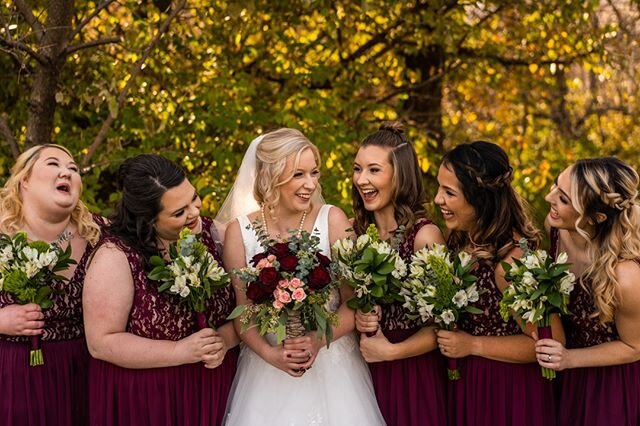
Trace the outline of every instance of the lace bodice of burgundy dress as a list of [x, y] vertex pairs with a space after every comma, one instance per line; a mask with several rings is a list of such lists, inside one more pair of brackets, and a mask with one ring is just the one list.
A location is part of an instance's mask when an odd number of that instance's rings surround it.
[[[382, 315], [381, 326], [382, 330], [409, 330], [417, 328], [422, 325], [419, 319], [411, 320], [406, 317], [406, 312], [402, 305], [402, 301], [386, 305], [381, 305]], [[400, 255], [405, 262], [409, 263], [414, 252], [414, 243], [418, 232], [425, 226], [433, 223], [432, 221], [424, 218], [418, 220], [404, 237], [398, 247]]]
[[[569, 348], [575, 348], [588, 347], [612, 341], [619, 340], [618, 332], [613, 322], [602, 324], [597, 317], [591, 317], [595, 309], [595, 303], [590, 291], [591, 287], [591, 280], [581, 276], [570, 295], [568, 307], [571, 314], [562, 317], [562, 322], [565, 330], [567, 346]], [[554, 259], [558, 255], [559, 247], [559, 230], [555, 228], [551, 228], [550, 237], [550, 252]]]
[[[492, 262], [484, 261], [480, 261], [473, 272], [477, 278], [476, 285], [479, 291], [485, 291], [479, 296], [479, 300], [473, 305], [484, 312], [480, 314], [463, 314], [461, 319], [458, 324], [458, 328], [473, 335], [482, 336], [505, 336], [521, 334], [522, 330], [516, 321], [512, 317], [506, 322], [501, 318], [499, 304], [502, 298], [503, 294], [496, 282], [495, 270], [495, 266]], [[452, 248], [456, 253], [458, 248]]]
[[[147, 338], [159, 340], [180, 340], [196, 332], [195, 314], [176, 296], [167, 292], [159, 293], [157, 289], [159, 284], [147, 278], [148, 271], [144, 269], [142, 256], [116, 236], [106, 236], [101, 243], [114, 245], [126, 255], [132, 274], [134, 286], [134, 296], [126, 330], [133, 334]], [[210, 301], [206, 303], [206, 314], [209, 321], [217, 327], [227, 322], [226, 318], [235, 306], [235, 298], [232, 287], [228, 286], [215, 292]], [[202, 217], [202, 227], [201, 240], [207, 247], [217, 261], [222, 265], [220, 254], [216, 245], [216, 231], [211, 218]]]
[[[82, 291], [87, 263], [94, 248], [88, 244], [77, 265], [73, 275], [69, 281], [55, 280], [51, 282], [53, 307], [47, 309], [43, 309], [44, 321], [42, 340], [47, 341], [59, 341], [77, 339], [84, 335], [82, 308]], [[4, 292], [0, 292], [0, 308], [16, 303], [14, 297]], [[6, 336], [0, 334], [0, 340], [19, 342], [27, 342], [30, 337], [20, 336]], [[93, 215], [94, 221], [102, 228], [104, 224], [104, 220], [101, 216]]]

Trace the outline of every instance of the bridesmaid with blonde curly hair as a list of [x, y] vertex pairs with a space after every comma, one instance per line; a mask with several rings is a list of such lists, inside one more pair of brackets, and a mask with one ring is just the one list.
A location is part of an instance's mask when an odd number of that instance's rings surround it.
[[570, 296], [569, 309], [572, 314], [562, 318], [566, 334], [566, 346], [556, 340], [544, 339], [537, 341], [537, 359], [541, 366], [564, 371], [561, 384], [558, 425], [640, 425], [640, 280], [640, 208], [637, 204], [639, 178], [637, 172], [621, 160], [611, 157], [579, 160], [562, 172], [546, 198], [551, 207], [545, 222], [551, 236], [552, 253], [566, 252], [572, 270], [580, 279]]
[[[17, 159], [11, 175], [0, 192], [0, 233], [11, 235], [24, 230], [30, 240], [42, 240], [50, 243], [60, 239], [62, 234], [71, 235], [66, 243], [71, 245], [73, 258], [77, 263], [61, 273], [68, 281], [55, 280], [51, 282], [53, 307], [42, 310], [38, 304], [17, 304], [15, 299], [4, 291], [0, 293], [0, 425], [76, 425], [87, 424], [87, 376], [88, 354], [84, 338], [81, 297], [87, 260], [100, 235], [99, 226], [80, 199], [82, 185], [79, 170], [70, 152], [60, 145], [47, 144], [30, 148]], [[29, 367], [30, 336], [41, 336], [45, 365]]]

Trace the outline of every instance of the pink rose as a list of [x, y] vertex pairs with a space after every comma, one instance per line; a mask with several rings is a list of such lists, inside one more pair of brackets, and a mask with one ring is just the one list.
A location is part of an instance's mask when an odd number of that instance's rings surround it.
[[284, 304], [289, 303], [291, 300], [291, 295], [286, 290], [276, 289], [273, 294], [275, 299]]
[[272, 266], [270, 261], [268, 259], [264, 258], [260, 260], [259, 261], [256, 266], [256, 268], [260, 270], [267, 267], [271, 267]]
[[268, 259], [271, 263], [272, 262], [276, 260], [276, 256], [272, 254], [271, 254], [267, 256], [267, 261]]
[[303, 283], [299, 278], [294, 278], [289, 281], [289, 288], [290, 290], [294, 290], [298, 288], [302, 287]]
[[278, 286], [279, 288], [286, 289], [290, 284], [290, 282], [285, 279], [279, 281]]
[[297, 288], [293, 291], [292, 296], [292, 298], [296, 301], [300, 302], [304, 300], [307, 296], [303, 288]]
[[284, 304], [277, 300], [274, 300], [273, 305], [273, 307], [277, 309], [278, 311], [281, 310], [284, 306]]

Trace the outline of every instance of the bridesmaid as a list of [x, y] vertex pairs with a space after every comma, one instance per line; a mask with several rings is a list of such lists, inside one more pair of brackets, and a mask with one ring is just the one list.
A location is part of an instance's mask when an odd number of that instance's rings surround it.
[[[462, 426], [555, 425], [553, 385], [541, 376], [540, 368], [536, 363], [534, 340], [530, 337], [533, 329], [529, 324], [523, 333], [516, 318], [504, 322], [500, 316], [499, 305], [503, 290], [507, 287], [501, 262], [509, 262], [523, 254], [517, 243], [524, 237], [532, 249], [538, 245], [538, 231], [534, 228], [520, 198], [511, 186], [512, 172], [506, 153], [495, 144], [479, 141], [457, 147], [445, 155], [437, 176], [439, 185], [435, 201], [441, 209], [446, 225], [451, 231], [449, 238], [450, 248], [456, 252], [463, 250], [470, 252], [479, 263], [475, 271], [478, 288], [486, 291], [475, 305], [484, 310], [483, 314], [465, 316], [458, 324], [458, 331], [438, 330], [438, 345], [445, 356], [459, 359], [458, 365], [462, 376], [460, 380], [449, 382], [448, 424]], [[557, 318], [552, 323], [553, 335], [562, 338], [562, 326]]]
[[625, 163], [613, 157], [580, 160], [562, 172], [546, 198], [550, 205], [550, 211], [545, 222], [551, 235], [552, 253], [566, 252], [573, 271], [580, 279], [570, 297], [569, 310], [573, 314], [562, 318], [567, 338], [566, 348], [561, 342], [549, 339], [538, 340], [536, 347], [538, 361], [542, 366], [564, 371], [561, 382], [558, 425], [610, 425], [631, 426], [640, 424], [640, 307], [640, 232], [640, 208], [636, 204], [639, 179], [635, 170]]
[[[87, 260], [93, 245], [99, 240], [100, 230], [86, 207], [80, 200], [82, 185], [78, 167], [67, 149], [58, 145], [49, 144], [32, 147], [19, 156], [10, 176], [0, 193], [0, 232], [13, 236], [18, 231], [26, 232], [30, 240], [56, 241], [65, 232], [70, 233], [72, 256], [78, 263], [59, 273], [69, 281], [53, 281], [53, 306], [43, 310], [36, 304], [18, 305], [10, 295], [0, 291], [0, 425], [87, 425], [87, 369], [88, 359], [82, 322], [81, 295]], [[44, 365], [29, 367], [30, 336], [41, 336]]]
[[[390, 305], [377, 306], [370, 314], [356, 312], [356, 328], [361, 332], [360, 349], [365, 359], [369, 364], [378, 403], [388, 425], [432, 425], [437, 426], [446, 424], [446, 367], [440, 354], [433, 350], [437, 348], [434, 326], [422, 327], [419, 322], [407, 319], [401, 301]], [[442, 233], [427, 217], [425, 209], [426, 197], [416, 153], [411, 143], [406, 136], [399, 122], [383, 123], [378, 131], [366, 137], [361, 144], [354, 161], [352, 183], [352, 192], [354, 216], [353, 226], [357, 235], [364, 234], [370, 223], [375, 224], [382, 239], [390, 240], [397, 245], [404, 260], [409, 263], [414, 252], [435, 243], [444, 244]], [[372, 337], [367, 337], [366, 332], [378, 332]]]
[[93, 358], [90, 363], [90, 419], [92, 425], [198, 425], [221, 424], [228, 394], [235, 370], [237, 351], [226, 352], [237, 345], [238, 340], [231, 323], [225, 319], [234, 307], [235, 301], [232, 287], [217, 291], [207, 307], [208, 320], [218, 329], [206, 328], [196, 332], [194, 313], [171, 294], [157, 292], [157, 284], [147, 279], [150, 255], [166, 253], [170, 243], [176, 241], [181, 230], [186, 227], [201, 235], [202, 241], [219, 262], [220, 257], [216, 247], [217, 231], [211, 219], [200, 216], [201, 201], [182, 169], [159, 155], [140, 155], [124, 161], [119, 170], [118, 178], [123, 194], [108, 230], [108, 235], [102, 239], [88, 268], [83, 299], [88, 348]]

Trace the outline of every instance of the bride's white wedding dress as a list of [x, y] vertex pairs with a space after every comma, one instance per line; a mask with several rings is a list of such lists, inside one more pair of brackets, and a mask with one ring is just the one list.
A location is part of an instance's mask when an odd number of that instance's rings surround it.
[[[330, 348], [322, 347], [312, 367], [301, 377], [295, 378], [267, 363], [247, 346], [242, 345], [235, 378], [230, 395], [225, 422], [226, 426], [256, 426], [260, 425], [289, 426], [323, 425], [340, 426], [373, 426], [385, 424], [377, 404], [368, 368], [359, 351], [357, 339], [353, 332], [330, 343]], [[253, 230], [246, 227], [250, 224], [246, 216], [238, 217], [242, 233], [247, 263], [256, 254], [263, 251]], [[328, 238], [328, 215], [331, 205], [323, 205], [314, 224], [314, 232], [319, 232], [320, 248], [325, 255], [330, 256], [330, 246]], [[338, 291], [330, 304], [334, 312], [340, 304]]]

